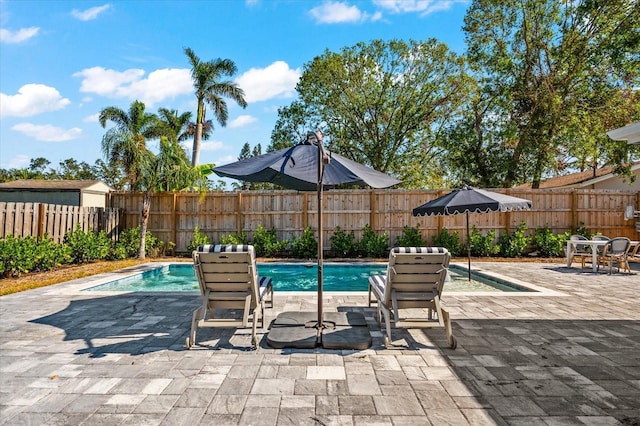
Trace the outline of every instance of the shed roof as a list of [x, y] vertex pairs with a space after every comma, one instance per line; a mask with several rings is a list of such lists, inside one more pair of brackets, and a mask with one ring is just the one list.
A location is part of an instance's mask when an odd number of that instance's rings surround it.
[[48, 191], [95, 190], [107, 192], [112, 191], [113, 189], [100, 180], [52, 180], [30, 179], [22, 179], [22, 180], [0, 183], [0, 190], [22, 190], [26, 191], [31, 190]]

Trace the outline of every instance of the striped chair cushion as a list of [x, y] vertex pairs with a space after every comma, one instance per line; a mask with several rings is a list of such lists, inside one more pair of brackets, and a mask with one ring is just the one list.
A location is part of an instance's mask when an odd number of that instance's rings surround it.
[[218, 244], [214, 245], [210, 244], [208, 245], [202, 245], [198, 246], [197, 251], [200, 252], [217, 252], [215, 253], [224, 252], [250, 252], [254, 251], [253, 246], [247, 245], [224, 245]]
[[265, 297], [265, 295], [269, 292], [271, 287], [272, 287], [272, 279], [269, 277], [259, 276], [258, 279], [260, 297], [261, 299]]
[[441, 253], [443, 254], [448, 252], [447, 248], [441, 247], [394, 247], [392, 250], [393, 253]]

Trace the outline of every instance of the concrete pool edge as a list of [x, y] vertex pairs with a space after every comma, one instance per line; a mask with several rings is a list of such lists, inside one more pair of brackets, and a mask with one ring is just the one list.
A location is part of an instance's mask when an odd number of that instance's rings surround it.
[[[160, 294], [160, 292], [106, 291], [84, 291], [86, 290], [119, 279], [124, 279], [148, 271], [176, 264], [190, 264], [187, 262], [151, 262], [125, 268], [116, 271], [99, 274], [54, 285], [55, 289], [55, 294], [77, 294], [101, 296], [120, 294], [138, 294], [142, 293], [155, 294]], [[516, 278], [491, 271], [481, 266], [472, 265], [472, 273], [478, 273], [492, 279], [509, 283], [525, 288], [530, 291], [515, 291], [511, 292], [501, 291], [484, 292], [480, 291], [471, 292], [459, 291], [445, 292], [445, 297], [457, 296], [492, 297], [553, 296], [560, 297], [569, 295], [562, 292], [533, 284]], [[317, 297], [316, 292], [306, 291], [278, 291], [277, 293], [286, 296], [298, 296], [305, 295], [311, 297]], [[328, 295], [360, 295], [367, 294], [367, 291], [324, 291]], [[185, 295], [198, 294], [197, 290], [192, 292], [161, 292], [163, 294], [180, 294]], [[459, 268], [466, 269], [465, 263], [451, 263]]]

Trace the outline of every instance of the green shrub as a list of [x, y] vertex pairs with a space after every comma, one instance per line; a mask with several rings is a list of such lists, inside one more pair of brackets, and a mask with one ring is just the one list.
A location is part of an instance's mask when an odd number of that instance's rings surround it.
[[484, 257], [496, 255], [500, 252], [500, 247], [495, 244], [495, 230], [490, 230], [484, 237], [481, 233], [473, 224], [471, 232], [470, 245], [471, 256]]
[[303, 235], [297, 238], [292, 241], [292, 255], [296, 258], [308, 259], [316, 256], [318, 251], [318, 243], [311, 228], [307, 227], [303, 232]]
[[403, 235], [397, 238], [396, 247], [419, 247], [424, 246], [424, 241], [419, 230], [419, 224], [414, 228], [404, 224], [403, 231]]
[[0, 241], [0, 269], [4, 277], [17, 277], [24, 273], [30, 272], [33, 268], [34, 261], [36, 250], [36, 243], [35, 238], [29, 236], [23, 239], [10, 234], [2, 241]]
[[358, 245], [360, 254], [365, 257], [383, 258], [388, 256], [389, 242], [388, 234], [384, 233], [380, 235], [375, 234], [375, 233], [368, 224], [363, 229], [363, 235]]
[[194, 229], [193, 237], [192, 238], [187, 246], [188, 253], [191, 253], [199, 247], [197, 246], [210, 244], [210, 240], [209, 240], [208, 236], [201, 232], [197, 225]]
[[96, 233], [92, 231], [86, 232], [82, 231], [80, 225], [77, 225], [75, 230], [67, 232], [64, 237], [64, 243], [68, 248], [72, 263], [80, 264], [81, 263], [87, 263], [106, 258], [110, 248], [111, 242], [104, 231]]
[[591, 233], [589, 229], [585, 226], [583, 222], [580, 222], [579, 226], [576, 229], [574, 233], [576, 235], [581, 235], [587, 238], [587, 239], [591, 239], [594, 234]]
[[0, 241], [0, 277], [17, 277], [25, 273], [36, 271], [49, 271], [63, 264], [70, 263], [70, 259], [67, 246], [55, 243], [46, 233], [43, 237], [37, 240], [32, 236], [21, 238], [8, 235], [4, 240]]
[[227, 236], [222, 235], [221, 238], [221, 244], [239, 245], [243, 245], [247, 244], [247, 238], [246, 234], [244, 230], [242, 230], [240, 234], [230, 234]]
[[158, 257], [163, 255], [164, 251], [164, 242], [160, 240], [154, 235], [150, 232], [148, 230], [145, 235], [145, 255], [152, 257]]
[[460, 239], [458, 231], [450, 233], [447, 228], [442, 228], [438, 235], [433, 238], [432, 242], [433, 246], [441, 247], [445, 247], [450, 252], [452, 256], [458, 256], [463, 253], [464, 247]]
[[63, 264], [69, 263], [71, 259], [69, 255], [68, 248], [64, 245], [55, 243], [46, 233], [37, 243], [35, 257], [33, 260], [33, 271], [49, 271], [58, 267]]
[[126, 247], [118, 242], [112, 244], [108, 251], [106, 256], [106, 260], [112, 261], [119, 260], [123, 260], [131, 257], [128, 252]]
[[123, 230], [119, 233], [118, 240], [113, 245], [109, 253], [109, 258], [118, 259], [123, 259], [131, 257], [137, 257], [140, 245], [140, 238], [139, 227], [137, 228], [128, 228]]
[[527, 227], [523, 221], [511, 234], [504, 234], [500, 236], [499, 242], [500, 252], [502, 256], [512, 258], [517, 257], [521, 257], [526, 254], [532, 238], [525, 234]]
[[253, 244], [257, 256], [264, 257], [275, 257], [280, 256], [285, 252], [289, 242], [288, 240], [278, 241], [275, 229], [267, 230], [260, 224], [254, 232]]
[[[139, 252], [141, 235], [140, 226], [133, 228], [128, 228], [120, 232], [118, 240], [110, 249], [107, 258], [110, 260], [114, 260], [137, 257]], [[151, 232], [147, 231], [145, 237], [145, 255], [148, 255], [152, 257], [157, 257], [161, 252], [164, 247], [164, 243], [156, 238]]]
[[351, 231], [347, 233], [338, 226], [333, 234], [330, 238], [331, 244], [331, 249], [333, 256], [347, 258], [356, 257], [358, 253], [358, 244], [355, 239], [355, 233]]
[[569, 233], [555, 235], [551, 230], [551, 229], [546, 226], [543, 228], [536, 229], [533, 239], [533, 247], [541, 257], [562, 257], [564, 254], [563, 249], [567, 240], [570, 236]]

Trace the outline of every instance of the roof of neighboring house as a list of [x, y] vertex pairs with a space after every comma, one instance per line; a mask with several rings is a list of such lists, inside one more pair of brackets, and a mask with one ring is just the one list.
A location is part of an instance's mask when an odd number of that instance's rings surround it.
[[[551, 178], [545, 180], [540, 182], [540, 189], [551, 188], [561, 188], [571, 186], [581, 186], [587, 182], [591, 181], [598, 178], [613, 177], [613, 166], [599, 168], [595, 170], [595, 176], [593, 170], [589, 170]], [[635, 162], [632, 166], [632, 170], [636, 170], [640, 168], [640, 162]], [[531, 183], [527, 183], [518, 186], [517, 188], [531, 188]]]
[[30, 190], [47, 191], [66, 191], [77, 190], [94, 189], [98, 190], [101, 186], [105, 192], [113, 189], [100, 180], [50, 180], [28, 179], [24, 179], [4, 183], [0, 183], [0, 190], [22, 190], [26, 191]]

